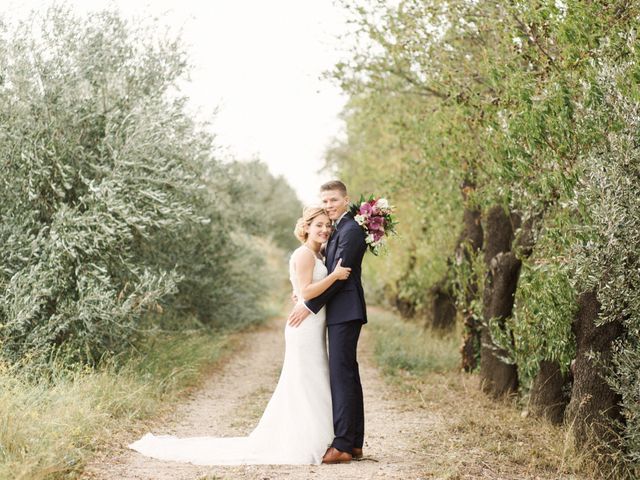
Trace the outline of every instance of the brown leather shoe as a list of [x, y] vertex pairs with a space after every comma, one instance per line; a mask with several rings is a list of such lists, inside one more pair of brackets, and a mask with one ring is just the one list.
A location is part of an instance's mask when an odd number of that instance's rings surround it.
[[358, 460], [363, 458], [363, 452], [362, 448], [355, 448], [355, 446], [352, 450], [352, 458]]
[[327, 464], [350, 463], [352, 459], [352, 455], [347, 452], [343, 452], [333, 447], [330, 447], [323, 456], [322, 463]]

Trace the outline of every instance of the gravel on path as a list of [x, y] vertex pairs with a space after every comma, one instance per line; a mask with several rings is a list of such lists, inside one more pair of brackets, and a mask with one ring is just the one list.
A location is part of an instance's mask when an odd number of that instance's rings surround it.
[[[427, 473], [424, 462], [428, 460], [421, 446], [425, 433], [432, 426], [435, 433], [442, 420], [437, 414], [416, 408], [401, 399], [384, 380], [373, 359], [372, 343], [365, 325], [359, 345], [359, 361], [364, 392], [366, 431], [364, 450], [365, 459], [348, 464], [309, 466], [258, 465], [238, 466], [203, 466], [155, 460], [128, 449], [126, 445], [138, 438], [140, 431], [121, 441], [116, 448], [101, 454], [86, 468], [83, 478], [98, 480], [128, 480], [281, 479], [301, 480], [316, 479], [413, 479], [434, 478]], [[228, 362], [205, 381], [201, 389], [194, 392], [168, 415], [148, 423], [145, 427], [156, 434], [173, 434], [179, 436], [245, 436], [253, 429], [260, 417], [276, 385], [284, 354], [284, 319], [274, 319], [265, 325], [244, 333], [239, 347]]]

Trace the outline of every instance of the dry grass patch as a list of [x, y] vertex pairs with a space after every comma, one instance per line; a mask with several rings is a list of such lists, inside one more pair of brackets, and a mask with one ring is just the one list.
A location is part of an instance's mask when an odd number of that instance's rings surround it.
[[546, 421], [525, 416], [514, 399], [495, 401], [480, 391], [478, 377], [460, 372], [458, 348], [460, 337], [456, 334], [445, 336], [436, 335], [387, 312], [373, 311], [370, 317], [375, 344], [375, 357], [389, 380], [399, 387], [397, 391], [402, 396], [407, 408], [424, 409], [441, 420], [426, 426], [421, 442], [428, 474], [437, 478], [452, 479], [580, 479], [596, 478], [589, 473], [587, 460], [574, 449], [568, 428], [554, 426]]
[[131, 428], [136, 421], [156, 414], [169, 407], [188, 390], [199, 384], [205, 371], [221, 358], [233, 341], [233, 335], [214, 335], [201, 332], [166, 334], [149, 339], [144, 351], [134, 357], [122, 369], [106, 366], [98, 371], [88, 370], [61, 374], [46, 381], [34, 381], [10, 371], [0, 372], [0, 480], [78, 478], [84, 466], [95, 450], [111, 440], [117, 433]]

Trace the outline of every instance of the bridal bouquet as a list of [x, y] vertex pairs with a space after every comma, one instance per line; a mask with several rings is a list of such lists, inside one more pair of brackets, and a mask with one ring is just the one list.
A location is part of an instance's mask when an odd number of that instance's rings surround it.
[[385, 242], [387, 236], [395, 233], [396, 222], [393, 215], [394, 207], [390, 206], [388, 200], [384, 198], [376, 198], [371, 195], [367, 201], [362, 195], [359, 202], [351, 204], [350, 211], [354, 216], [355, 221], [363, 228], [367, 235], [365, 240], [370, 250], [374, 255], [378, 255]]

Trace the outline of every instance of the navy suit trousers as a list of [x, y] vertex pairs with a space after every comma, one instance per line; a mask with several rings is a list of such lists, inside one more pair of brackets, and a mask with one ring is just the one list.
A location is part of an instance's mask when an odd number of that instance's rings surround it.
[[363, 397], [357, 360], [357, 345], [362, 325], [361, 319], [344, 323], [328, 325], [329, 362], [330, 366], [330, 382], [332, 399], [334, 430], [335, 437], [332, 446], [339, 450], [351, 453], [353, 448], [362, 448], [364, 437], [364, 418]]

